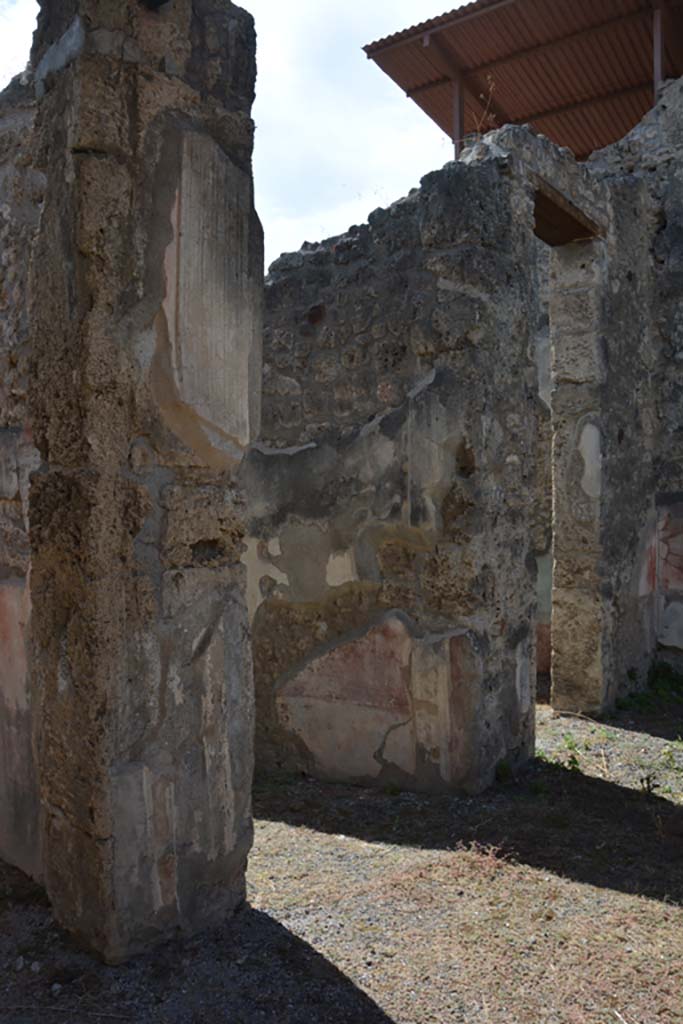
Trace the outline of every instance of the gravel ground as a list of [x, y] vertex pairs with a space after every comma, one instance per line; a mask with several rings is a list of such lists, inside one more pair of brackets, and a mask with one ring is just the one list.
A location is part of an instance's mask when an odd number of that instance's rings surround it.
[[547, 707], [538, 707], [538, 759], [517, 779], [505, 777], [480, 799], [417, 796], [325, 785], [303, 778], [262, 781], [255, 789], [256, 839], [249, 870], [249, 906], [219, 930], [189, 941], [177, 941], [124, 967], [106, 968], [75, 949], [53, 920], [43, 894], [18, 872], [0, 866], [0, 1021], [4, 1024], [81, 1024], [120, 1021], [138, 1024], [306, 1024], [354, 1022], [374, 1024], [683, 1024], [683, 693], [667, 687], [630, 703], [607, 722], [553, 716]]

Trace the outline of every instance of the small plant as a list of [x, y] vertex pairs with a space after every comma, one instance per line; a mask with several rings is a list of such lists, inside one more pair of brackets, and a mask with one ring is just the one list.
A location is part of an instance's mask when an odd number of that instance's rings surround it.
[[655, 795], [656, 791], [660, 786], [656, 780], [656, 776], [650, 773], [646, 774], [639, 779], [641, 789], [646, 796], [650, 797]]
[[563, 736], [563, 741], [567, 750], [572, 751], [577, 751], [578, 747], [574, 738], [571, 733], [564, 733]]
[[567, 760], [567, 767], [572, 771], [580, 771], [580, 763], [579, 758], [576, 753], [572, 752], [569, 756]]
[[[616, 704], [618, 710], [629, 711], [651, 712], [657, 710], [663, 702], [683, 701], [683, 673], [676, 671], [669, 663], [657, 662], [650, 667], [647, 679], [647, 688], [641, 691], [630, 694], [628, 697], [618, 700]], [[629, 681], [635, 684], [638, 679], [634, 669], [630, 669], [627, 673]]]
[[486, 93], [481, 93], [479, 97], [483, 107], [483, 111], [481, 116], [477, 121], [475, 133], [479, 139], [488, 131], [497, 126], [497, 119], [492, 110], [495, 87], [495, 81], [490, 73], [486, 75], [487, 89]]
[[673, 770], [678, 770], [678, 765], [673, 751], [670, 747], [666, 747], [662, 750], [661, 757], [666, 768]]

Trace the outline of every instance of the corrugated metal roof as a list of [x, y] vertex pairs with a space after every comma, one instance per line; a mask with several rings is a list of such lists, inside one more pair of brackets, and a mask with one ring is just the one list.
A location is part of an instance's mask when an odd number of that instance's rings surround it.
[[[453, 77], [461, 72], [465, 86], [465, 134], [482, 133], [504, 123], [531, 123], [558, 144], [570, 147], [580, 158], [626, 135], [653, 103], [653, 3], [649, 0], [477, 0], [462, 7], [368, 45], [365, 52], [449, 135], [453, 134]], [[683, 8], [680, 0], [665, 0], [664, 78], [683, 76]]]
[[450, 21], [461, 19], [474, 12], [498, 4], [500, 0], [474, 0], [457, 9], [433, 18], [404, 30], [399, 31], [364, 47], [365, 52], [370, 56], [377, 50], [388, 46], [407, 38], [442, 26]]

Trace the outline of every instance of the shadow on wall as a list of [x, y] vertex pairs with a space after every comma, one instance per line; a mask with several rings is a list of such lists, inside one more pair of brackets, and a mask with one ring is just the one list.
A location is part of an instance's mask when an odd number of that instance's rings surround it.
[[[37, 1024], [46, 1018], [79, 1021], [102, 1018], [148, 1024], [163, 1020], [167, 1024], [212, 1024], [218, 1020], [272, 1024], [346, 1024], [360, 1020], [365, 1024], [393, 1024], [392, 1020], [334, 965], [268, 915], [247, 907], [219, 928], [186, 941], [174, 941], [119, 968], [95, 963], [88, 954], [77, 951], [64, 932], [50, 921], [50, 910], [40, 891], [16, 871], [0, 865], [0, 914], [4, 923], [0, 936], [0, 962], [7, 961], [11, 944], [16, 957], [18, 934], [25, 959], [36, 957], [43, 963], [41, 973], [7, 971], [0, 979], [0, 1020], [19, 1024]], [[60, 985], [57, 1007], [51, 986]]]
[[465, 800], [450, 796], [392, 795], [309, 781], [257, 786], [254, 795], [254, 816], [335, 834], [349, 834], [370, 842], [386, 842], [430, 849], [452, 849], [461, 844], [492, 845], [498, 855], [590, 885], [644, 896], [683, 905], [683, 807], [674, 807], [669, 801], [552, 764], [536, 760], [521, 784], [500, 786], [487, 797]]

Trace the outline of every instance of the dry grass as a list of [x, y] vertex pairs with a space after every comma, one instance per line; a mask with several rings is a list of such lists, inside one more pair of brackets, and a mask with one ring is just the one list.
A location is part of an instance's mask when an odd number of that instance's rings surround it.
[[669, 690], [634, 701], [609, 722], [553, 717], [548, 708], [539, 708], [538, 759], [520, 779], [511, 779], [477, 799], [381, 793], [290, 778], [258, 785], [255, 792], [256, 840], [249, 868], [250, 907], [215, 933], [172, 944], [123, 968], [105, 969], [77, 951], [53, 922], [41, 894], [16, 872], [0, 870], [0, 1020], [4, 1024], [82, 1024], [105, 1019], [147, 1024], [451, 1024], [683, 1024], [683, 741], [683, 694]]
[[[375, 1001], [395, 1024], [459, 1021], [493, 1024], [669, 1024], [683, 1021], [683, 746], [683, 702], [669, 692], [662, 699], [640, 698], [606, 723], [575, 717], [554, 717], [547, 707], [539, 708], [538, 736], [539, 758], [525, 775], [475, 800], [380, 794], [302, 780], [263, 785], [255, 794], [259, 829], [250, 868], [251, 901], [312, 945]], [[289, 881], [295, 876], [302, 887], [298, 894]]]

